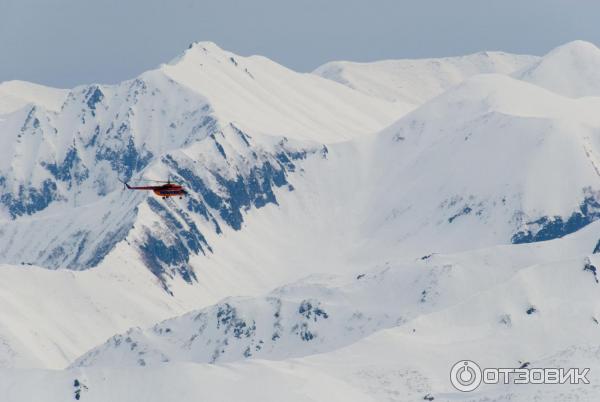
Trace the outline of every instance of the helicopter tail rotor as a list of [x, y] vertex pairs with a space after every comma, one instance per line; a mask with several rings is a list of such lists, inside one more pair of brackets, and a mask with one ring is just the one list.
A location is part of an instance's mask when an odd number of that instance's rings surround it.
[[131, 187], [126, 182], [120, 179], [118, 179], [120, 183], [121, 182], [123, 185], [123, 190], [127, 188], [129, 189]]

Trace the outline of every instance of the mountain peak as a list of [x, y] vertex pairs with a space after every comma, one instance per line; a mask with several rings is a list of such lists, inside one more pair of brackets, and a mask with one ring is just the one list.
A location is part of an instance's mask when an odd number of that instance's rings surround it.
[[575, 98], [587, 96], [600, 96], [600, 49], [592, 43], [580, 40], [567, 43], [552, 50], [536, 63], [527, 69], [517, 74], [517, 78], [536, 84], [562, 95]]
[[206, 50], [210, 49], [217, 50], [222, 50], [215, 42], [209, 41], [195, 41], [191, 43], [190, 44], [187, 50], [198, 49]]
[[328, 142], [340, 141], [371, 133], [385, 126], [407, 111], [405, 106], [374, 99], [314, 75], [297, 73], [265, 57], [244, 57], [222, 49], [213, 42], [197, 42], [191, 44], [188, 49], [170, 63], [162, 65], [159, 70], [171, 80], [204, 96], [220, 120], [227, 122], [243, 122], [245, 129], [261, 133], [280, 135], [284, 133], [290, 138]]
[[590, 42], [582, 40], [573, 40], [575, 41], [568, 42], [555, 48], [548, 53], [548, 55], [562, 53], [566, 52], [577, 53], [581, 53], [592, 52], [590, 53], [600, 52], [600, 49], [594, 44]]
[[226, 53], [227, 55], [231, 54], [220, 47], [215, 43], [210, 41], [197, 41], [189, 44], [188, 48], [184, 50], [181, 54], [176, 57], [166, 64], [172, 66], [184, 63], [189, 60], [193, 62], [197, 61], [200, 58], [206, 57], [207, 55], [218, 56], [224, 56]]

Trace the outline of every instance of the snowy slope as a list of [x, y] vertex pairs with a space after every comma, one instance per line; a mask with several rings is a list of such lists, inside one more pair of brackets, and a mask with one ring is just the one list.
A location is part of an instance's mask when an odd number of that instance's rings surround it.
[[574, 41], [558, 47], [530, 66], [523, 71], [514, 74], [518, 78], [530, 82], [562, 95], [574, 98], [589, 96], [600, 96], [600, 49], [592, 43], [583, 41]]
[[[594, 402], [598, 398], [598, 349], [596, 345], [581, 345], [564, 349], [547, 357], [530, 360], [531, 367], [590, 367], [589, 385], [482, 385], [480, 389], [472, 393], [462, 393], [451, 387], [448, 379], [449, 368], [466, 354], [474, 358], [490, 356], [490, 350], [463, 343], [452, 349], [448, 344], [437, 345], [416, 341], [413, 337], [395, 330], [387, 330], [339, 351], [305, 358], [280, 361], [266, 361], [256, 360], [224, 365], [173, 363], [155, 367], [131, 368], [88, 368], [59, 371], [35, 370], [1, 370], [0, 388], [5, 390], [5, 401], [12, 402], [35, 400], [58, 402], [74, 399], [78, 389], [81, 400], [96, 402], [111, 400], [122, 402], [146, 401], [159, 402], [175, 398], [180, 401], [221, 401], [242, 400], [246, 401], [339, 402], [373, 402], [434, 400], [443, 401], [480, 401], [499, 402], [509, 400], [523, 402], [538, 400], [557, 402], [568, 400]], [[506, 366], [519, 367], [521, 363], [500, 359], [496, 353], [485, 362], [506, 361]]]
[[[425, 259], [401, 264], [394, 263], [365, 272], [361, 277], [313, 278], [277, 290], [264, 299], [229, 300], [225, 303], [163, 322], [147, 330], [136, 329], [115, 337], [79, 361], [93, 367], [78, 367], [63, 371], [17, 370], [4, 371], [0, 384], [10, 402], [34, 397], [41, 384], [50, 392], [43, 397], [49, 401], [69, 399], [81, 387], [81, 397], [92, 401], [112, 398], [120, 401], [147, 400], [152, 401], [175, 395], [181, 400], [195, 400], [199, 393], [206, 400], [289, 400], [410, 401], [432, 396], [437, 400], [511, 400], [531, 400], [536, 397], [543, 400], [560, 401], [570, 398], [593, 401], [596, 395], [599, 363], [596, 342], [600, 309], [597, 299], [599, 286], [591, 266], [598, 266], [598, 258], [589, 255], [598, 238], [598, 222], [577, 233], [551, 242], [497, 247], [453, 255], [435, 255]], [[532, 367], [592, 367], [589, 386], [483, 386], [471, 395], [453, 390], [448, 380], [449, 369], [457, 360], [471, 358], [485, 367], [518, 367], [525, 363]], [[291, 308], [283, 302], [280, 317], [272, 313], [278, 301], [307, 299]], [[232, 363], [207, 364], [214, 349], [219, 350], [218, 358]], [[380, 328], [389, 328], [374, 333], [372, 328], [382, 323], [377, 316], [388, 319]], [[226, 306], [231, 308], [219, 316], [217, 310]], [[271, 330], [278, 331], [280, 337], [271, 338]], [[235, 379], [237, 387], [225, 386]], [[245, 353], [248, 345], [252, 345], [251, 354]], [[298, 358], [282, 360], [287, 354]], [[84, 386], [73, 387], [75, 379]], [[308, 310], [306, 300], [314, 304]], [[285, 346], [278, 351], [278, 342]]]
[[0, 368], [22, 368], [39, 367], [55, 369], [64, 368], [85, 351], [103, 341], [116, 332], [123, 331], [133, 326], [148, 325], [159, 320], [188, 311], [192, 307], [212, 301], [199, 293], [186, 293], [179, 283], [171, 284], [178, 292], [178, 299], [171, 297], [160, 287], [157, 279], [141, 263], [134, 263], [135, 255], [126, 262], [111, 259], [100, 269], [77, 272], [62, 269], [53, 271], [33, 266], [0, 266]]
[[564, 303], [575, 303], [575, 294], [586, 312], [581, 312], [581, 321], [589, 324], [584, 334], [591, 343], [598, 329], [594, 327], [591, 318], [599, 313], [600, 305], [594, 301], [599, 288], [592, 270], [585, 270], [586, 262], [598, 240], [598, 226], [596, 222], [590, 228], [569, 237], [535, 245], [500, 247], [455, 255], [436, 255], [407, 262], [387, 261], [383, 266], [369, 269], [356, 276], [314, 276], [297, 283], [281, 287], [262, 298], [229, 298], [214, 306], [162, 322], [147, 330], [135, 329], [114, 337], [100, 347], [89, 352], [75, 362], [74, 366], [107, 365], [149, 365], [173, 361], [188, 361], [200, 363], [228, 362], [249, 358], [281, 359], [318, 353], [342, 347], [382, 329], [398, 326], [405, 328], [408, 333], [417, 326], [447, 325], [460, 320], [460, 309], [475, 297], [486, 301], [475, 303], [473, 315], [475, 322], [483, 315], [496, 314], [501, 317], [499, 309], [506, 308], [506, 315], [520, 317], [529, 307], [526, 303], [534, 303], [538, 309], [552, 308], [557, 302], [552, 299], [554, 280], [561, 275], [569, 276], [576, 282], [564, 297]]
[[[495, 245], [536, 241], [564, 236], [599, 218], [599, 144], [595, 133], [599, 128], [597, 99], [569, 99], [524, 82], [500, 75], [483, 75], [470, 79], [426, 104], [377, 135], [365, 140], [329, 145], [326, 158], [310, 156], [299, 162], [302, 171], [291, 174], [288, 179], [296, 191], [277, 193], [279, 205], [248, 212], [243, 230], [238, 232], [225, 231], [224, 236], [206, 236], [214, 252], [206, 258], [191, 259], [199, 275], [211, 279], [211, 272], [226, 272], [256, 290], [295, 280], [307, 273], [358, 272], [364, 264], [400, 257], [417, 257], [435, 252], [451, 252]], [[286, 261], [286, 269], [281, 269], [281, 261]]]
[[42, 106], [48, 110], [59, 111], [68, 94], [68, 90], [48, 87], [28, 82], [20, 81], [7, 81], [0, 83], [0, 115], [7, 114], [15, 111], [24, 107], [28, 104], [34, 104]]
[[407, 105], [418, 106], [455, 85], [474, 75], [488, 73], [509, 74], [529, 66], [538, 60], [536, 56], [516, 55], [500, 52], [482, 52], [466, 56], [429, 59], [401, 60], [389, 60], [366, 63], [346, 62], [342, 61], [330, 62], [318, 68], [312, 73], [343, 84], [349, 87], [378, 98]]
[[501, 75], [481, 75], [468, 80], [428, 103], [382, 132], [375, 142], [372, 167], [378, 182], [403, 184], [396, 197], [384, 197], [390, 190], [373, 188], [374, 200], [372, 219], [365, 231], [384, 231], [382, 238], [388, 238], [399, 229], [404, 232], [404, 245], [434, 243], [443, 250], [447, 246], [468, 248], [506, 242], [522, 242], [549, 239], [571, 232], [598, 218], [600, 179], [600, 145], [596, 134], [600, 124], [596, 111], [600, 104], [595, 98], [575, 100], [559, 96], [536, 86]]
[[194, 43], [182, 56], [160, 67], [160, 71], [173, 80], [204, 95], [208, 98], [219, 120], [232, 123], [250, 131], [327, 143], [354, 138], [377, 131], [383, 125], [387, 125], [409, 110], [405, 106], [367, 97], [357, 91], [350, 90], [346, 87], [314, 75], [296, 73], [262, 56], [242, 57], [223, 50], [211, 42]]

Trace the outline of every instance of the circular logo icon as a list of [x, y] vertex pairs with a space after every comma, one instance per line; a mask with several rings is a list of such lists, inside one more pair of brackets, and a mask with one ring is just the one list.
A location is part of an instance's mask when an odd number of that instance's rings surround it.
[[482, 381], [482, 370], [475, 362], [468, 360], [462, 360], [453, 365], [450, 374], [450, 379], [453, 386], [458, 390], [462, 392], [470, 392], [478, 388]]

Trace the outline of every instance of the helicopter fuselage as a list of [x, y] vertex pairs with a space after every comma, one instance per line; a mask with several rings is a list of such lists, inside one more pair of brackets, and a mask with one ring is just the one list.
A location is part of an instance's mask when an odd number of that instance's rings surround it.
[[166, 184], [158, 187], [151, 190], [158, 196], [165, 197], [182, 196], [187, 194], [183, 187], [179, 185], [170, 184]]
[[187, 191], [182, 186], [178, 184], [168, 183], [163, 185], [157, 186], [131, 186], [126, 183], [124, 183], [127, 188], [131, 190], [148, 190], [153, 191], [154, 194], [163, 198], [187, 195]]

